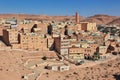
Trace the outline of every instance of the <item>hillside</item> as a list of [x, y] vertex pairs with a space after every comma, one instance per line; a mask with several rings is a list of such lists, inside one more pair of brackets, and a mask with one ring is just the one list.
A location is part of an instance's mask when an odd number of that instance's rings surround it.
[[94, 22], [96, 22], [98, 24], [109, 24], [107, 23], [111, 22], [116, 19], [120, 17], [116, 16], [112, 16], [106, 15], [100, 14], [102, 15], [97, 15], [91, 16], [81, 21]]
[[[75, 21], [75, 17], [73, 16], [54, 16], [40, 15], [25, 14], [0, 14], [0, 19], [5, 18], [13, 18], [14, 17], [18, 19], [26, 19], [39, 20], [43, 20], [58, 21], [63, 21], [70, 20]], [[120, 16], [113, 16], [101, 14], [97, 14], [99, 15], [96, 15], [85, 18], [82, 16], [80, 16], [80, 21], [84, 22], [82, 21], [87, 22], [96, 22], [98, 24], [110, 24], [108, 25], [113, 24], [120, 24]]]
[[[120, 55], [118, 56], [113, 56], [113, 58], [106, 61], [99, 62], [89, 63], [88, 65], [84, 66], [85, 65], [77, 66], [73, 66], [73, 69], [70, 69], [70, 71], [61, 72], [57, 72], [46, 70], [48, 71], [44, 70], [48, 73], [47, 74], [43, 72], [38, 80], [119, 80], [120, 78], [117, 77], [120, 77]], [[32, 69], [28, 69], [28, 68], [24, 66], [25, 62], [30, 58], [32, 58], [36, 56], [40, 56], [41, 55], [40, 52], [38, 52], [35, 54], [31, 52], [26, 51], [14, 50], [0, 50], [0, 60], [1, 58], [0, 65], [0, 80], [21, 80], [21, 76], [25, 75], [23, 74], [28, 74], [33, 72]]]
[[[23, 14], [0, 14], [0, 18], [13, 18], [14, 17], [18, 19], [26, 19], [39, 20], [52, 20], [61, 21], [70, 20], [74, 20], [75, 19], [74, 16], [53, 16], [41, 15], [37, 15]], [[82, 18], [84, 17], [80, 16], [80, 20], [84, 19]]]
[[120, 25], [120, 18], [118, 18], [114, 20], [107, 24], [110, 25]]

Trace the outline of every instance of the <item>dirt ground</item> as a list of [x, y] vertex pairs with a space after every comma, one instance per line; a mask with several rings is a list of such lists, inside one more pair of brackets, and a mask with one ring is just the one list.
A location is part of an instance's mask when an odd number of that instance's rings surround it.
[[[39, 78], [37, 79], [40, 80], [120, 80], [120, 56], [118, 57], [116, 57], [111, 60], [104, 62], [105, 63], [100, 63], [96, 65], [90, 66], [93, 64], [89, 64], [89, 66], [80, 67], [76, 67], [71, 69], [68, 71], [62, 72], [58, 72], [50, 71], [48, 70], [40, 74]], [[31, 57], [39, 55], [42, 53], [34, 53], [25, 51], [11, 50], [0, 50], [0, 80], [22, 80], [22, 76], [25, 74], [27, 74], [31, 73], [31, 70], [25, 67], [24, 64], [27, 59], [25, 59]]]
[[38, 79], [41, 80], [120, 80], [120, 56], [112, 56], [114, 57], [110, 59], [102, 62], [103, 61], [97, 62], [96, 62], [89, 64], [76, 67], [77, 66], [73, 67], [72, 65], [72, 69], [68, 71], [63, 72], [59, 72], [49, 71], [40, 75], [42, 76]]

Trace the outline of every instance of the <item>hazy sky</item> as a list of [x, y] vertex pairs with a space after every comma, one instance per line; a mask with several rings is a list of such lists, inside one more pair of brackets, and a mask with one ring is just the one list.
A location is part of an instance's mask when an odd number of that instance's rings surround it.
[[54, 15], [74, 15], [75, 12], [78, 11], [80, 15], [84, 16], [87, 17], [85, 16], [90, 16], [96, 14], [106, 14], [120, 16], [120, 0], [0, 0], [0, 13], [22, 13], [33, 14], [37, 14]]

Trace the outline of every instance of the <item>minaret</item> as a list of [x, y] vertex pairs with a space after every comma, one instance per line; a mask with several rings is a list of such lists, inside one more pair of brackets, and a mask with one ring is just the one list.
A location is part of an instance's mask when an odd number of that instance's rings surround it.
[[78, 12], [76, 12], [75, 17], [75, 22], [76, 24], [79, 23], [79, 16]]

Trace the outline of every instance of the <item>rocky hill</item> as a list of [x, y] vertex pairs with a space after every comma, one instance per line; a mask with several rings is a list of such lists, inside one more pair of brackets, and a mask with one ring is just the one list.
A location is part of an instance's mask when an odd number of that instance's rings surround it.
[[94, 22], [96, 22], [98, 24], [107, 24], [120, 17], [118, 16], [114, 16], [104, 15], [100, 14], [102, 15], [97, 15], [91, 16], [81, 21]]
[[110, 25], [120, 25], [120, 18], [118, 18], [114, 20], [107, 24]]

